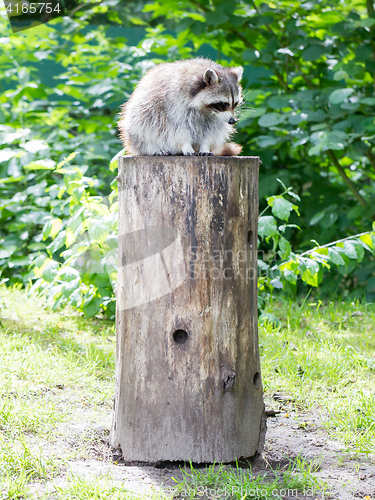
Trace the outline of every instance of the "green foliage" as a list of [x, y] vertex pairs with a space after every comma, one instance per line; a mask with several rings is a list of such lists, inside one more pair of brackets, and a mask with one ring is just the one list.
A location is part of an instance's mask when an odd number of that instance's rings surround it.
[[[46, 246], [47, 254], [41, 254], [35, 259], [33, 271], [37, 279], [30, 290], [46, 293], [48, 297], [54, 299], [54, 307], [63, 306], [69, 303], [83, 312], [88, 317], [92, 317], [103, 309], [110, 320], [115, 316], [115, 300], [113, 292], [117, 275], [117, 220], [118, 216], [117, 203], [117, 180], [113, 181], [111, 194], [106, 201], [102, 197], [89, 195], [94, 180], [83, 175], [82, 170], [76, 166], [63, 168], [69, 158], [59, 164], [54, 171], [55, 176], [61, 175], [63, 180], [56, 197], [60, 200], [57, 211], [51, 210], [43, 229], [43, 239], [51, 242]], [[59, 217], [66, 207], [70, 217], [63, 219]], [[56, 189], [55, 185], [50, 189]]]
[[[314, 240], [315, 246], [311, 249], [302, 253], [293, 252], [291, 245], [286, 236], [288, 231], [300, 228], [294, 224], [288, 223], [291, 212], [295, 211], [299, 216], [298, 206], [285, 198], [289, 197], [294, 201], [300, 202], [299, 196], [294, 193], [291, 187], [288, 188], [279, 180], [284, 190], [280, 195], [267, 197], [267, 208], [260, 214], [258, 230], [259, 239], [258, 262], [259, 275], [258, 280], [260, 309], [264, 306], [268, 293], [276, 289], [280, 289], [293, 296], [297, 293], [297, 281], [299, 280], [313, 287], [318, 287], [323, 279], [323, 270], [330, 270], [333, 264], [338, 268], [340, 273], [345, 274], [350, 264], [354, 262], [358, 264], [362, 261], [366, 250], [375, 256], [375, 222], [373, 226], [374, 231], [369, 231], [326, 244], [321, 246]], [[263, 215], [268, 209], [272, 210], [272, 215]]]
[[[34, 262], [34, 272], [37, 278], [30, 291], [37, 291], [46, 293], [48, 297], [54, 299], [54, 308], [68, 304], [77, 308], [89, 317], [93, 316], [103, 310], [109, 318], [114, 318], [115, 310], [115, 299], [113, 291], [117, 278], [117, 181], [113, 181], [113, 191], [109, 199], [109, 207], [104, 203], [102, 198], [87, 194], [92, 179], [83, 176], [82, 171], [76, 167], [63, 168], [63, 161], [54, 172], [63, 176], [64, 186], [60, 188], [58, 196], [62, 201], [59, 207], [68, 205], [71, 218], [62, 220], [54, 215], [53, 211], [44, 226], [43, 239], [49, 239], [50, 243], [46, 248], [48, 254], [41, 254]], [[292, 211], [299, 215], [298, 207], [294, 202], [299, 202], [301, 198], [279, 181], [284, 190], [280, 195], [275, 195], [267, 198], [267, 208], [260, 214], [258, 229], [258, 272], [259, 306], [262, 311], [269, 296], [275, 290], [282, 290], [292, 296], [296, 296], [298, 280], [313, 287], [318, 287], [323, 279], [323, 270], [329, 271], [334, 264], [343, 275], [351, 263], [357, 264], [362, 261], [366, 250], [375, 255], [375, 231], [369, 231], [321, 246], [316, 241], [313, 248], [301, 254], [293, 251], [287, 237], [288, 231], [301, 228], [294, 224], [289, 224], [289, 218]], [[267, 210], [271, 210], [272, 215], [264, 215]]]
[[[375, 218], [375, 111], [374, 84], [375, 15], [372, 2], [341, 0], [309, 2], [286, 1], [264, 2], [183, 0], [177, 4], [171, 0], [144, 2], [112, 1], [82, 4], [73, 18], [65, 17], [31, 30], [2, 38], [0, 107], [0, 278], [26, 283], [35, 276], [29, 265], [41, 270], [37, 287], [45, 287], [60, 305], [70, 301], [91, 316], [103, 306], [109, 316], [113, 314], [113, 296], [109, 293], [111, 279], [89, 278], [89, 272], [79, 270], [79, 276], [62, 264], [63, 258], [72, 262], [82, 254], [77, 240], [71, 243], [68, 221], [85, 204], [83, 213], [98, 220], [98, 228], [90, 227], [90, 243], [85, 250], [100, 256], [104, 250], [102, 239], [107, 230], [99, 224], [102, 214], [90, 208], [96, 197], [108, 196], [113, 176], [107, 165], [120, 146], [115, 125], [119, 105], [124, 102], [143, 73], [156, 62], [200, 55], [208, 56], [223, 64], [245, 66], [243, 84], [246, 101], [241, 111], [236, 140], [243, 145], [245, 154], [259, 154], [263, 162], [260, 175], [260, 196], [262, 209], [270, 206], [273, 214], [260, 219], [261, 251], [269, 238], [278, 257], [272, 288], [282, 287], [288, 292], [296, 289], [296, 277], [314, 287], [322, 281], [322, 269], [334, 264], [338, 271], [321, 283], [322, 289], [332, 293], [340, 281], [343, 290], [357, 287], [360, 293], [374, 293], [375, 277], [372, 257], [363, 256], [363, 249], [373, 249], [371, 235], [347, 238], [368, 231], [368, 221]], [[59, 198], [68, 174], [58, 173], [56, 166], [73, 152], [77, 152], [71, 187]], [[122, 26], [138, 29], [134, 45], [117, 34]], [[279, 196], [277, 179], [294, 189]], [[4, 35], [11, 34], [4, 15], [0, 20]], [[312, 240], [321, 243], [304, 253]], [[88, 230], [82, 226], [74, 238]], [[267, 270], [268, 262], [262, 260], [263, 271]], [[288, 223], [278, 226], [278, 218]], [[47, 79], [45, 68], [52, 73]]]
[[[108, 168], [108, 162], [119, 148], [119, 142], [115, 125], [119, 106], [131, 92], [135, 81], [139, 78], [143, 68], [135, 47], [127, 46], [124, 38], [106, 34], [109, 25], [89, 28], [84, 15], [79, 22], [68, 18], [59, 19], [53, 23], [0, 39], [3, 54], [0, 58], [1, 85], [0, 91], [0, 271], [2, 278], [14, 282], [27, 283], [33, 276], [28, 267], [48, 247], [41, 231], [48, 218], [63, 220], [70, 216], [69, 206], [62, 204], [58, 195], [63, 184], [61, 176], [56, 174], [56, 165], [75, 151], [75, 165], [91, 179], [87, 191], [91, 196], [109, 195], [113, 175]], [[6, 18], [0, 17], [2, 34], [8, 31]], [[59, 230], [56, 221], [51, 231], [52, 236]], [[55, 75], [49, 76], [43, 69], [46, 65]]]

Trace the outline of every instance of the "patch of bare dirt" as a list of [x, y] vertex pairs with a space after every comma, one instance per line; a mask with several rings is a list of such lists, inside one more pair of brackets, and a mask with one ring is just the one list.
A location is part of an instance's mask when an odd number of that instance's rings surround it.
[[267, 420], [267, 430], [265, 447], [263, 455], [263, 462], [252, 469], [254, 474], [269, 467], [275, 468], [285, 466], [290, 459], [294, 459], [299, 456], [309, 460], [313, 460], [320, 465], [319, 470], [316, 475], [319, 479], [327, 484], [327, 488], [323, 495], [318, 493], [312, 497], [300, 495], [298, 499], [317, 498], [344, 500], [375, 499], [375, 466], [369, 457], [356, 457], [350, 456], [339, 442], [329, 439], [327, 433], [320, 425], [319, 417], [310, 413], [296, 415], [293, 411], [288, 413], [284, 412]]
[[[285, 470], [293, 459], [300, 457], [319, 465], [319, 470], [314, 475], [327, 484], [324, 493], [307, 489], [305, 493], [291, 496], [286, 491], [282, 498], [305, 500], [375, 500], [375, 465], [371, 457], [349, 455], [338, 441], [331, 440], [321, 424], [319, 416], [313, 413], [296, 413], [287, 401], [276, 404], [269, 399], [269, 406], [265, 444], [263, 454], [252, 465], [252, 476], [265, 475], [272, 479], [274, 475], [272, 471]], [[67, 473], [100, 477], [110, 479], [113, 483], [124, 484], [127, 489], [145, 497], [152, 492], [163, 490], [170, 493], [177, 483], [171, 478], [183, 478], [178, 464], [163, 464], [159, 467], [144, 464], [128, 465], [113, 461], [112, 451], [109, 446], [109, 431], [113, 414], [109, 408], [103, 408], [92, 413], [88, 408], [81, 413], [74, 416], [70, 422], [62, 423], [58, 425], [58, 437], [43, 448], [47, 455], [59, 451], [66, 460], [66, 465], [61, 475], [45, 486], [35, 485], [35, 499], [41, 493], [53, 489], [53, 483], [63, 487]], [[201, 496], [196, 497], [203, 500], [221, 500], [220, 496]]]
[[[291, 461], [299, 457], [319, 464], [319, 470], [314, 474], [327, 485], [324, 493], [316, 491], [306, 490], [304, 494], [289, 496], [286, 491], [285, 499], [314, 500], [318, 498], [328, 500], [375, 500], [375, 466], [369, 457], [349, 456], [340, 442], [329, 439], [327, 433], [322, 427], [318, 416], [311, 413], [296, 413], [292, 410], [282, 411], [267, 419], [267, 431], [264, 451], [261, 458], [255, 461], [252, 467], [252, 475], [264, 474], [272, 476], [272, 470], [285, 469]], [[108, 413], [104, 427], [81, 423], [72, 427], [68, 432], [69, 436], [64, 438], [64, 447], [79, 451], [79, 459], [68, 460], [68, 472], [84, 475], [105, 476], [111, 478], [112, 482], [125, 483], [126, 488], [146, 497], [150, 492], [164, 490], [170, 492], [175, 485], [173, 478], [181, 478], [182, 474], [177, 464], [165, 464], [161, 468], [147, 465], [137, 465], [131, 466], [113, 462], [108, 440], [110, 421]], [[60, 486], [65, 480], [61, 478], [56, 481]]]

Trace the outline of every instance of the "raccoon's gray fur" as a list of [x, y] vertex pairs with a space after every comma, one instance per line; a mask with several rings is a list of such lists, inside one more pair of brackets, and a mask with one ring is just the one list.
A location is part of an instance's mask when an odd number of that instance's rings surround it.
[[242, 101], [240, 81], [243, 71], [242, 67], [230, 68], [221, 66], [207, 59], [198, 58], [170, 63], [162, 63], [149, 70], [140, 81], [127, 102], [123, 105], [118, 127], [127, 155], [195, 155], [224, 155], [228, 156], [239, 154], [242, 148], [236, 144], [226, 142], [234, 131], [233, 125], [236, 121], [235, 116], [235, 108]]

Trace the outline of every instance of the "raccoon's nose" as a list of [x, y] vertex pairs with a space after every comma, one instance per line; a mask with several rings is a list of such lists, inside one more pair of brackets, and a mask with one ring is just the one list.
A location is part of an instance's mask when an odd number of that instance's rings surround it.
[[231, 117], [228, 121], [228, 123], [233, 125], [234, 124], [236, 123], [236, 119], [233, 117]]

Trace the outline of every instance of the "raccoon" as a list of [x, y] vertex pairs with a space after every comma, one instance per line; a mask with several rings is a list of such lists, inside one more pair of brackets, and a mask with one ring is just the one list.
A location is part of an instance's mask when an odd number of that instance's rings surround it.
[[118, 127], [127, 155], [219, 155], [230, 156], [239, 154], [243, 148], [239, 145], [227, 142], [234, 131], [233, 126], [236, 122], [236, 109], [242, 100], [240, 80], [243, 72], [243, 67], [223, 67], [208, 59], [199, 58], [169, 63], [162, 63], [149, 70], [140, 81], [127, 102], [122, 107]]

